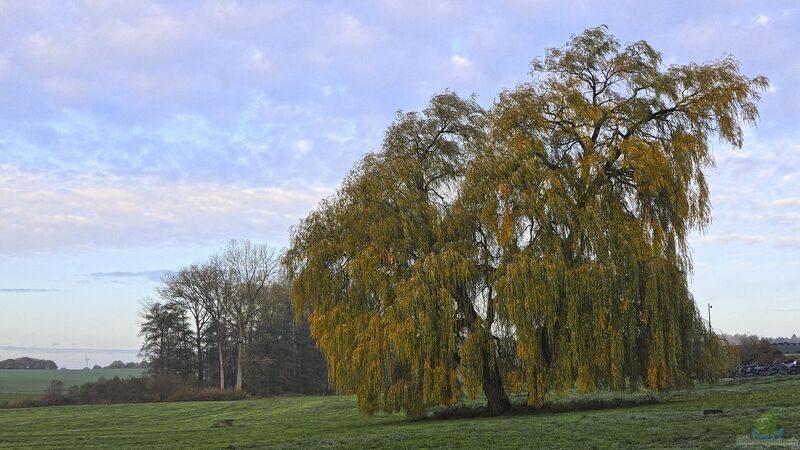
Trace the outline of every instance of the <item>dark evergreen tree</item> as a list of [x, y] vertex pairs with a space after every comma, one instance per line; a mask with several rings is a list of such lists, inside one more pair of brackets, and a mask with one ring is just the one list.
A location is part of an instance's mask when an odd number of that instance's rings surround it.
[[329, 393], [325, 360], [311, 337], [306, 319], [295, 321], [290, 296], [290, 288], [286, 282], [278, 282], [269, 286], [268, 293], [269, 301], [259, 315], [250, 336], [248, 345], [251, 350], [246, 362], [248, 375], [245, 379], [245, 391], [259, 395], [304, 394], [304, 395]]
[[152, 301], [145, 304], [142, 313], [142, 322], [139, 335], [145, 339], [139, 354], [147, 361], [149, 375], [160, 378], [176, 378], [187, 380], [193, 376], [196, 356], [193, 351], [193, 334], [188, 322], [185, 309], [179, 302], [158, 302]]

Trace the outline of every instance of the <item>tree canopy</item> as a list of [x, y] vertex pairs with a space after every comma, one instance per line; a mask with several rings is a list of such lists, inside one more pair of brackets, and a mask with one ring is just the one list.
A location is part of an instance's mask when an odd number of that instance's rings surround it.
[[704, 230], [711, 220], [708, 188], [703, 171], [714, 164], [709, 140], [715, 138], [739, 148], [743, 143], [743, 126], [754, 124], [758, 117], [757, 103], [768, 79], [744, 77], [732, 56], [708, 64], [664, 65], [660, 54], [642, 41], [623, 46], [604, 26], [575, 35], [564, 47], [551, 49], [532, 62], [532, 80], [500, 94], [490, 109], [449, 92], [434, 96], [424, 112], [398, 113], [378, 152], [367, 154], [353, 169], [337, 192], [295, 227], [284, 262], [292, 281], [295, 313], [309, 315], [311, 330], [329, 364], [329, 378], [339, 391], [356, 393], [362, 412], [403, 410], [417, 416], [432, 406], [449, 404], [484, 393], [491, 411], [499, 414], [510, 406], [505, 390], [526, 391], [530, 405], [541, 405], [547, 392], [596, 389], [665, 388], [716, 378], [723, 363], [722, 341], [703, 325], [687, 284], [692, 269], [687, 237], [692, 230]]

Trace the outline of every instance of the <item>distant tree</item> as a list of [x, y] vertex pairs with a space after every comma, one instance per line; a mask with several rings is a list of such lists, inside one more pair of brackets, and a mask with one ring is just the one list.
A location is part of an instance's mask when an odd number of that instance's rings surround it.
[[59, 380], [51, 380], [42, 397], [45, 402], [55, 402], [63, 398], [66, 392], [65, 386], [63, 382]]
[[144, 304], [141, 315], [142, 319], [140, 331], [140, 336], [144, 339], [140, 355], [146, 359], [149, 371], [153, 376], [161, 378], [179, 377], [184, 379], [193, 373], [193, 359], [191, 339], [192, 334], [187, 320], [185, 311], [179, 302], [165, 302], [149, 301]]
[[243, 364], [245, 351], [246, 338], [254, 319], [266, 301], [267, 285], [272, 278], [277, 275], [279, 266], [279, 258], [276, 251], [263, 244], [254, 243], [248, 240], [240, 241], [232, 240], [222, 252], [220, 258], [224, 264], [225, 274], [233, 290], [229, 301], [226, 305], [229, 320], [236, 333], [237, 357], [237, 365], [235, 390], [242, 390], [243, 384], [244, 368]]
[[208, 274], [201, 266], [192, 265], [165, 276], [159, 289], [159, 294], [164, 300], [179, 302], [188, 313], [194, 326], [194, 340], [197, 363], [196, 370], [199, 384], [203, 384], [204, 379], [203, 342], [208, 329], [207, 325], [212, 316], [206, 308], [207, 301], [203, 284], [208, 283], [204, 278]]
[[209, 332], [213, 335], [216, 345], [218, 360], [219, 389], [226, 389], [225, 374], [225, 350], [226, 328], [228, 313], [228, 309], [234, 290], [229, 277], [225, 268], [225, 263], [219, 255], [217, 254], [212, 256], [207, 263], [203, 264], [193, 273], [197, 275], [197, 286], [203, 306], [209, 317]]
[[501, 413], [510, 408], [506, 387], [526, 390], [530, 405], [542, 405], [547, 391], [635, 388], [644, 385], [657, 390], [715, 377], [723, 370], [722, 341], [703, 325], [687, 284], [692, 264], [686, 237], [710, 222], [710, 207], [704, 170], [714, 163], [708, 142], [713, 136], [738, 148], [743, 144], [742, 125], [756, 122], [759, 93], [767, 87], [766, 77], [744, 77], [732, 57], [707, 64], [663, 65], [661, 55], [642, 41], [623, 46], [602, 27], [587, 30], [532, 63], [534, 80], [502, 93], [490, 111], [450, 93], [435, 96], [424, 113], [401, 114], [388, 130], [380, 153], [366, 155], [347, 177], [337, 195], [325, 201], [294, 230], [284, 264], [292, 281], [296, 312], [310, 317], [311, 330], [328, 361], [330, 378], [340, 392], [355, 392], [362, 412], [405, 410], [410, 415], [484, 391], [490, 412]]
[[737, 344], [740, 360], [742, 364], [769, 364], [783, 359], [783, 353], [770, 345], [769, 339], [755, 335], [746, 335], [738, 335]]
[[0, 361], [0, 369], [26, 369], [49, 370], [55, 370], [59, 368], [56, 363], [50, 360], [45, 360], [26, 357], [22, 357], [14, 359], [8, 359]]
[[311, 337], [307, 321], [303, 318], [295, 320], [291, 302], [290, 287], [286, 281], [278, 280], [268, 286], [267, 302], [257, 315], [249, 343], [247, 356], [245, 360], [245, 370], [248, 376], [244, 380], [244, 389], [249, 393], [257, 395], [280, 395], [288, 393], [310, 395], [325, 394], [329, 392], [325, 360]]

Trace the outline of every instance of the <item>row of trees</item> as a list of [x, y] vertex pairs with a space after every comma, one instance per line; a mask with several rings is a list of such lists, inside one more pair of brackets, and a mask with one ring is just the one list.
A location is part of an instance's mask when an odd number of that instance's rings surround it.
[[54, 370], [59, 368], [53, 360], [45, 360], [26, 357], [19, 357], [21, 358], [9, 359], [0, 361], [0, 369], [45, 369]]
[[124, 362], [120, 360], [115, 360], [107, 366], [106, 365], [105, 369], [128, 369], [145, 368], [146, 364], [142, 364], [141, 362]]
[[724, 335], [725, 340], [736, 348], [738, 354], [739, 364], [746, 365], [755, 363], [762, 364], [769, 364], [783, 359], [783, 353], [771, 345], [771, 339], [752, 334], [734, 334], [732, 335]]
[[290, 302], [289, 289], [280, 272], [280, 258], [278, 253], [266, 245], [246, 241], [233, 241], [205, 262], [188, 266], [167, 275], [157, 289], [158, 298], [146, 302], [143, 308], [140, 334], [143, 339], [141, 354], [146, 360], [150, 375], [159, 378], [172, 378], [205, 386], [215, 383], [220, 389], [232, 388], [262, 395], [287, 393], [320, 393], [328, 391], [325, 363], [310, 336], [308, 325], [301, 320], [295, 321]]
[[775, 343], [789, 342], [792, 343], [800, 343], [800, 337], [799, 337], [795, 334], [794, 334], [790, 337], [784, 337], [780, 336], [772, 338], [768, 338], [769, 341]]
[[310, 313], [311, 329], [327, 359], [332, 380], [339, 391], [356, 393], [362, 412], [405, 410], [411, 416], [483, 391], [490, 411], [498, 414], [511, 408], [506, 389], [527, 391], [529, 405], [542, 405], [548, 391], [637, 388], [663, 389], [719, 376], [725, 361], [722, 340], [704, 326], [688, 287], [692, 264], [687, 238], [694, 231], [704, 229], [711, 219], [708, 187], [703, 171], [714, 164], [709, 143], [711, 137], [740, 148], [744, 126], [756, 123], [757, 103], [768, 79], [743, 76], [736, 61], [729, 57], [711, 63], [664, 66], [661, 55], [642, 40], [624, 46], [602, 27], [588, 30], [533, 62], [533, 80], [501, 93], [488, 111], [474, 101], [448, 92], [434, 97], [424, 112], [401, 114], [387, 131], [381, 150], [363, 157], [334, 196], [326, 200], [294, 229], [286, 260], [298, 312]]

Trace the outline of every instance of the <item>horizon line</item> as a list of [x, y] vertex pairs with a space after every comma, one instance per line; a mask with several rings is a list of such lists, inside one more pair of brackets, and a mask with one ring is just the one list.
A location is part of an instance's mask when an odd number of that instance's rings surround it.
[[24, 346], [4, 345], [0, 345], [0, 350], [38, 350], [53, 351], [60, 352], [58, 351], [68, 352], [72, 351], [83, 352], [117, 352], [121, 353], [134, 352], [138, 353], [140, 349], [113, 349], [91, 348], [84, 348], [76, 347], [78, 348], [66, 347], [36, 347]]

